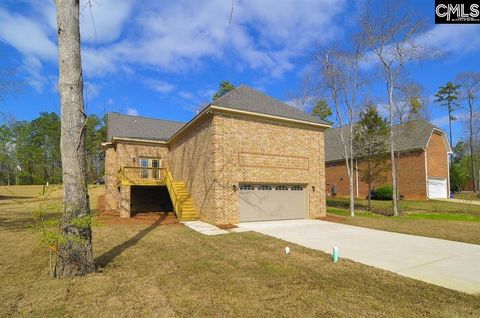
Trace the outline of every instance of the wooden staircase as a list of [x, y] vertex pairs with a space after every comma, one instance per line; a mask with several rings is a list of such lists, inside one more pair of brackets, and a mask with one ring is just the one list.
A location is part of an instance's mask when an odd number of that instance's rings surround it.
[[185, 221], [198, 220], [199, 216], [193, 201], [189, 194], [187, 189], [185, 183], [181, 181], [174, 181], [171, 172], [167, 168], [166, 172], [165, 181], [177, 218], [181, 221]]

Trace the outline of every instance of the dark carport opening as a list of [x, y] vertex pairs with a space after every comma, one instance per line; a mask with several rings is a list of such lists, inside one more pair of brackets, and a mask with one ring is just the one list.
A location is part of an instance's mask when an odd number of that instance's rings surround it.
[[164, 213], [173, 212], [173, 206], [166, 186], [131, 186], [131, 211], [132, 215], [139, 213], [160, 212]]

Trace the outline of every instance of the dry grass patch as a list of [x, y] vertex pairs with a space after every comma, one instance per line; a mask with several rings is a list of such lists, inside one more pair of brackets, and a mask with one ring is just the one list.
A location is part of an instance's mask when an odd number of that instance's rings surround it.
[[[333, 217], [326, 219], [329, 221], [351, 225], [393, 232], [443, 239], [476, 244], [480, 244], [480, 223], [471, 221], [463, 221], [438, 219], [425, 219], [411, 218], [403, 216], [395, 217], [377, 215], [369, 214], [365, 212], [358, 212], [355, 217], [345, 216], [346, 211], [333, 208], [327, 208], [328, 215]], [[337, 215], [340, 213], [344, 215]]]
[[[0, 255], [0, 288], [0, 316], [125, 317], [157, 316], [162, 317], [224, 317], [291, 317], [349, 317], [353, 315], [361, 317], [425, 317], [480, 316], [480, 297], [469, 295], [435, 286], [346, 260], [333, 264], [327, 254], [290, 244], [292, 253], [287, 256], [283, 253], [286, 242], [251, 232], [214, 236], [204, 236], [179, 224], [165, 225], [152, 224], [106, 225], [94, 228], [94, 252], [101, 269], [99, 273], [80, 278], [59, 280], [48, 277], [48, 257], [46, 251], [37, 244], [37, 234], [23, 227], [2, 227], [0, 233], [2, 248]], [[17, 210], [0, 206], [1, 220], [13, 218], [28, 223], [34, 203], [30, 202]]]
[[[431, 200], [427, 201], [403, 200], [398, 202], [401, 213], [405, 214], [414, 213], [418, 214], [421, 213], [427, 214], [431, 213], [440, 214], [452, 214], [479, 217], [480, 219], [480, 209], [478, 205], [474, 205], [442, 201]], [[392, 211], [392, 202], [388, 201], [372, 200], [372, 211], [381, 214], [390, 214]], [[349, 206], [349, 198], [337, 197], [335, 198], [327, 198], [327, 206], [331, 207], [347, 209]], [[368, 205], [368, 200], [356, 198], [355, 201], [355, 208], [361, 210], [365, 210]]]

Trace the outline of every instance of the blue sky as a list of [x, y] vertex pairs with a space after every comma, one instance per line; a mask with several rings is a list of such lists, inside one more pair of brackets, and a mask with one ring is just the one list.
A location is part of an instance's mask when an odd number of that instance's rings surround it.
[[[87, 99], [87, 111], [99, 115], [111, 111], [183, 121], [190, 120], [199, 105], [209, 101], [221, 80], [229, 80], [236, 85], [244, 83], [287, 102], [298, 89], [305, 69], [312, 63], [314, 53], [339, 39], [346, 38], [355, 26], [352, 22], [362, 1], [333, 0], [301, 1], [279, 0], [234, 0], [234, 13], [230, 24], [231, 0], [174, 1], [109, 0], [91, 0], [91, 7], [82, 1], [81, 23], [83, 68]], [[18, 79], [26, 83], [18, 94], [4, 96], [0, 104], [0, 112], [14, 116], [18, 120], [35, 118], [40, 111], [59, 111], [59, 98], [55, 88], [58, 75], [57, 65], [55, 8], [52, 0], [3, 0], [0, 5], [0, 67], [16, 67]], [[429, 22], [425, 38], [433, 48], [442, 49], [446, 55], [442, 59], [424, 62], [410, 66], [410, 77], [425, 87], [427, 95], [433, 95], [440, 86], [453, 79], [459, 71], [480, 71], [480, 25], [434, 25], [434, 0], [410, 2], [413, 9]], [[432, 102], [429, 106], [431, 122], [447, 129], [447, 113]], [[463, 124], [460, 119], [455, 125], [455, 141], [464, 136]], [[384, 90], [376, 88], [374, 92], [380, 104], [384, 97]], [[462, 109], [457, 117], [464, 118]]]

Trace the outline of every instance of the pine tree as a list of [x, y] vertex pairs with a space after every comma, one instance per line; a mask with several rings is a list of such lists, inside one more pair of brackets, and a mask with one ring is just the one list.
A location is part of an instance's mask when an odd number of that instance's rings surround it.
[[368, 210], [371, 211], [371, 199], [372, 183], [381, 181], [383, 177], [385, 161], [387, 153], [387, 145], [385, 141], [388, 139], [389, 130], [388, 123], [385, 119], [380, 116], [377, 109], [374, 105], [368, 105], [360, 114], [360, 119], [354, 129], [354, 146], [358, 161], [366, 162], [366, 168], [362, 171], [361, 179], [368, 184]]

